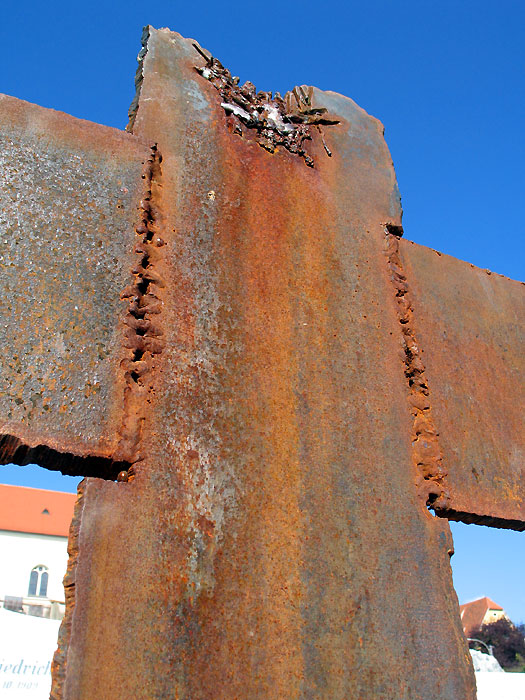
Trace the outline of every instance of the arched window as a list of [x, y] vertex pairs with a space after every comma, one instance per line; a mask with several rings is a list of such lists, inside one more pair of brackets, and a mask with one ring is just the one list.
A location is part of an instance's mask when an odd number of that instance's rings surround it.
[[47, 597], [48, 578], [49, 576], [47, 567], [42, 565], [38, 565], [31, 570], [29, 583], [28, 596]]
[[41, 574], [39, 596], [45, 597], [47, 596], [48, 578], [48, 571], [46, 570]]
[[28, 594], [30, 596], [35, 596], [37, 588], [39, 576], [38, 572], [35, 568], [31, 571], [30, 578]]

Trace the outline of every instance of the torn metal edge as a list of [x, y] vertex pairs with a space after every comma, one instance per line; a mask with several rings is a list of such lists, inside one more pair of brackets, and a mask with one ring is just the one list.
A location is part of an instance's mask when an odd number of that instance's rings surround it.
[[141, 49], [137, 56], [138, 65], [135, 76], [135, 95], [128, 110], [128, 116], [129, 120], [126, 129], [127, 132], [132, 133], [139, 106], [140, 95], [142, 86], [144, 79], [144, 73], [143, 69], [145, 57], [148, 51], [148, 43], [151, 32], [150, 31], [150, 25], [146, 25], [143, 29], [141, 40]]
[[56, 650], [51, 664], [52, 684], [50, 694], [50, 700], [63, 700], [65, 693], [68, 654], [75, 607], [75, 600], [76, 572], [79, 555], [79, 543], [81, 523], [85, 502], [85, 491], [87, 483], [85, 479], [79, 483], [72, 522], [70, 526], [67, 551], [69, 556], [66, 573], [63, 580], [65, 595], [65, 614], [60, 625]]

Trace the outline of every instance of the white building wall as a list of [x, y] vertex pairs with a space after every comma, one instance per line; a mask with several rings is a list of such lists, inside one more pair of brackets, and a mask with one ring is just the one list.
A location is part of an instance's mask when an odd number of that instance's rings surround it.
[[488, 609], [483, 619], [482, 624], [489, 624], [494, 622], [500, 619], [507, 617], [503, 610]]
[[0, 600], [4, 599], [5, 595], [26, 598], [28, 594], [29, 580], [31, 571], [35, 566], [42, 565], [47, 566], [49, 575], [47, 598], [62, 602], [64, 601], [64, 591], [62, 581], [66, 570], [68, 557], [67, 552], [67, 538], [58, 536], [22, 533], [0, 530]]

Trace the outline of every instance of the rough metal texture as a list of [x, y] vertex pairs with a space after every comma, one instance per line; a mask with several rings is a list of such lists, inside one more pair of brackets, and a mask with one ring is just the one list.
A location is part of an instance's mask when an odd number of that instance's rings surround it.
[[307, 145], [316, 167], [281, 148], [269, 154], [248, 133], [231, 130], [216, 89], [194, 69], [205, 61], [188, 41], [167, 31], [151, 31], [134, 134], [158, 144], [157, 182], [148, 207], [150, 236], [160, 234], [166, 245], [149, 250], [150, 287], [162, 309], [154, 320], [161, 353], [143, 355], [150, 370], [136, 388], [147, 407], [132, 481], [119, 484], [90, 480], [85, 488], [74, 579], [76, 599], [66, 660], [55, 671], [67, 679], [57, 698], [276, 698], [474, 698], [474, 679], [460, 625], [449, 565], [452, 544], [447, 522], [433, 517], [416, 490], [416, 469], [411, 466], [412, 428], [395, 303], [384, 249], [384, 222], [399, 226], [400, 208], [391, 160], [378, 123], [345, 97], [315, 90], [312, 101], [341, 120], [324, 133], [332, 158], [326, 154], [320, 136]]
[[[107, 273], [108, 250], [96, 255], [86, 246], [83, 261], [106, 261], [99, 293], [102, 322], [88, 326], [92, 345], [112, 337], [115, 347], [106, 364], [105, 396], [85, 437], [66, 432], [59, 449], [118, 457], [130, 467], [119, 482], [89, 478], [81, 486], [70, 538], [70, 563], [65, 581], [68, 605], [54, 665], [52, 699], [305, 700], [475, 700], [474, 676], [462, 630], [449, 562], [453, 545], [447, 520], [434, 517], [426, 506], [472, 509], [478, 502], [460, 494], [466, 459], [452, 463], [449, 445], [456, 445], [459, 428], [448, 424], [441, 405], [448, 390], [442, 358], [432, 362], [440, 310], [457, 349], [474, 334], [475, 315], [464, 309], [452, 323], [448, 285], [439, 280], [441, 258], [399, 241], [401, 212], [394, 172], [380, 124], [347, 98], [307, 87], [297, 93], [308, 98], [298, 112], [333, 115], [323, 133], [312, 127], [303, 152], [292, 152], [264, 133], [270, 121], [286, 131], [267, 94], [256, 97], [266, 119], [263, 128], [220, 104], [225, 94], [206, 76], [209, 54], [175, 33], [147, 29], [137, 81], [140, 93], [131, 112], [132, 136], [110, 134], [99, 156], [104, 177], [106, 147], [118, 140], [118, 178], [130, 178], [123, 218], [115, 220], [111, 181], [103, 190], [104, 234], [126, 242], [116, 255], [117, 269]], [[83, 153], [102, 127], [89, 125], [72, 140], [69, 153]], [[495, 517], [520, 518], [519, 500], [524, 494], [516, 488]], [[35, 414], [32, 440], [51, 441], [49, 424]], [[501, 461], [495, 495], [514, 482], [514, 472]], [[79, 273], [76, 295], [83, 300], [89, 275]], [[497, 303], [502, 308], [513, 284], [503, 280]], [[67, 304], [55, 312], [49, 306], [64, 323], [70, 316]], [[454, 262], [462, 279], [471, 274], [466, 264]], [[454, 385], [458, 395], [468, 387], [463, 378]], [[491, 494], [488, 477], [480, 501]], [[493, 332], [488, 321], [479, 333]], [[87, 422], [84, 404], [77, 415]], [[467, 454], [475, 455], [461, 434]], [[28, 363], [22, 376], [33, 377]]]
[[[0, 331], [2, 370], [0, 374], [0, 457], [2, 461], [38, 461], [52, 468], [83, 474], [96, 473], [107, 468], [104, 461], [92, 457], [111, 457], [118, 444], [122, 418], [123, 377], [119, 366], [122, 356], [122, 328], [118, 324], [126, 303], [120, 300], [121, 291], [130, 280], [138, 207], [143, 187], [143, 163], [149, 156], [149, 150], [139, 140], [117, 130], [93, 124], [5, 96], [0, 97], [0, 225], [2, 244], [0, 259], [0, 292], [5, 305]], [[60, 453], [71, 453], [67, 460]], [[88, 460], [72, 456], [89, 456]]]
[[443, 499], [437, 512], [448, 518], [519, 530], [525, 530], [525, 417], [523, 402], [525, 391], [525, 364], [524, 341], [525, 318], [524, 285], [410, 242], [400, 241], [401, 260], [414, 297], [414, 321], [430, 390], [431, 403], [445, 475], [443, 481]]

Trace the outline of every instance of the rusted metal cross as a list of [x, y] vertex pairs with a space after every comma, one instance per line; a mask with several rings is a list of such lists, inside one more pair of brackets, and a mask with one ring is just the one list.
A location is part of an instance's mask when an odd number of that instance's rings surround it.
[[31, 462], [91, 477], [82, 482], [71, 531], [66, 614], [55, 659], [53, 699], [313, 700], [474, 699], [474, 677], [461, 627], [449, 562], [453, 547], [447, 518], [517, 529], [525, 528], [523, 473], [523, 285], [401, 239], [401, 211], [394, 172], [379, 122], [342, 95], [304, 87], [281, 99], [239, 82], [205, 51], [174, 32], [146, 30], [129, 134], [5, 97], [0, 98], [2, 346], [0, 384], [1, 460]]

